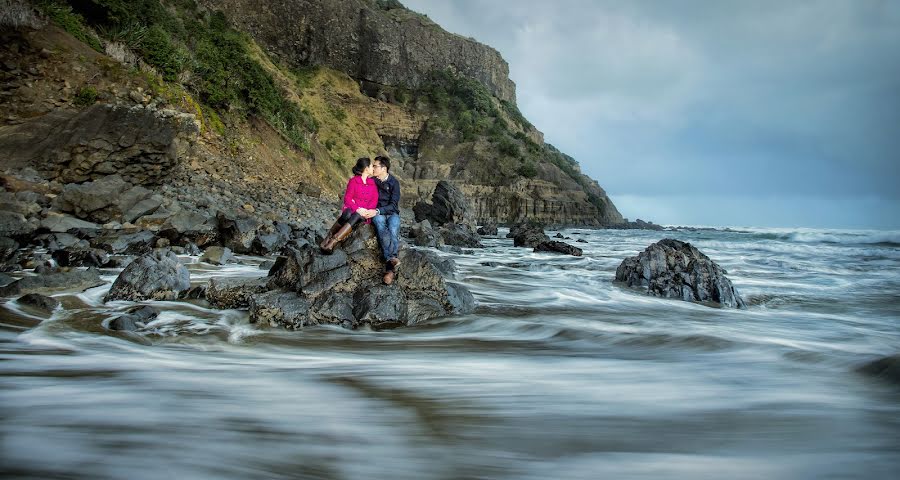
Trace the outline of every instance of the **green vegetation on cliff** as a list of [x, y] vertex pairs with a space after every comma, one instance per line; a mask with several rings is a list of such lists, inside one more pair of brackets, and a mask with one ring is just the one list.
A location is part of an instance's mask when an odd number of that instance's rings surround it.
[[249, 37], [231, 27], [222, 12], [203, 11], [193, 0], [180, 0], [163, 3], [157, 0], [84, 0], [65, 3], [57, 0], [41, 0], [38, 5], [52, 20], [74, 36], [102, 51], [99, 41], [85, 25], [90, 26], [108, 41], [123, 43], [157, 71], [166, 81], [180, 83], [206, 106], [221, 113], [229, 112], [241, 116], [248, 114], [259, 115], [295, 145], [305, 150], [309, 149], [307, 136], [318, 129], [317, 122], [309, 113], [287, 98], [285, 93], [252, 53]]

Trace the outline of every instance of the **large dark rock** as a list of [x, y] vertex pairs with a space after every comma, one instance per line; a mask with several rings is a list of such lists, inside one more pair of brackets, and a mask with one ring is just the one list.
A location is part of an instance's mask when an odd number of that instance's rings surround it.
[[152, 232], [144, 230], [133, 233], [108, 232], [89, 241], [93, 247], [101, 249], [111, 254], [122, 255], [143, 255], [153, 250], [157, 236]]
[[539, 244], [534, 248], [533, 252], [554, 252], [577, 256], [582, 256], [582, 249], [578, 248], [563, 242], [550, 240], [552, 241], [543, 242]]
[[157, 250], [136, 259], [125, 268], [115, 281], [109, 292], [105, 297], [104, 301], [121, 300], [141, 301], [146, 300], [170, 300], [177, 299], [180, 293], [190, 288], [190, 274], [186, 267], [179, 262], [177, 256], [169, 250]]
[[216, 243], [219, 235], [217, 219], [205, 211], [200, 211], [186, 208], [167, 217], [158, 231], [161, 237], [168, 238], [173, 245], [183, 245], [194, 244], [201, 248]]
[[413, 239], [413, 243], [417, 246], [430, 247], [440, 247], [444, 245], [444, 238], [434, 230], [428, 220], [424, 220], [410, 227], [409, 236]]
[[617, 267], [615, 281], [624, 283], [628, 286], [645, 288], [648, 295], [690, 301], [715, 303], [725, 307], [742, 308], [746, 305], [729, 280], [725, 277], [726, 271], [690, 244], [672, 239], [665, 239], [649, 246], [637, 256], [627, 258]]
[[22, 214], [14, 212], [0, 210], [0, 236], [7, 237], [19, 238], [32, 236], [38, 226], [36, 222], [32, 222], [25, 218]]
[[77, 270], [65, 271], [53, 270], [43, 274], [25, 277], [0, 288], [0, 297], [5, 297], [35, 293], [47, 294], [62, 291], [83, 291], [89, 288], [99, 286], [105, 283], [99, 276], [99, 272], [92, 268], [85, 270]]
[[21, 297], [16, 301], [20, 304], [25, 305], [48, 313], [54, 310], [60, 305], [59, 301], [51, 297], [35, 293], [30, 293]]
[[79, 249], [56, 250], [51, 253], [52, 258], [56, 261], [59, 266], [66, 267], [102, 267], [109, 262], [109, 257], [105, 250], [91, 248]]
[[524, 247], [533, 248], [544, 242], [549, 242], [550, 238], [544, 233], [543, 226], [539, 224], [531, 222], [524, 222], [511, 227], [509, 232], [506, 238], [513, 238], [515, 247]]
[[488, 223], [478, 228], [477, 231], [478, 234], [484, 236], [494, 236], [498, 235], [498, 228], [496, 223]]
[[257, 231], [256, 238], [252, 241], [251, 252], [258, 255], [267, 255], [278, 252], [289, 243], [292, 237], [292, 230], [289, 224], [281, 222], [275, 222], [272, 224], [263, 224]]
[[[298, 328], [305, 325], [328, 323], [354, 327], [364, 324], [379, 326], [412, 324], [439, 316], [469, 313], [474, 309], [474, 298], [464, 287], [448, 283], [437, 266], [423, 252], [401, 248], [399, 274], [396, 281], [390, 286], [382, 284], [384, 266], [372, 226], [363, 226], [357, 228], [349, 238], [330, 255], [322, 255], [316, 247], [306, 246], [298, 249], [287, 247], [270, 271], [268, 287], [275, 290], [251, 296], [251, 318], [291, 328]], [[283, 307], [285, 312], [276, 312]]]
[[74, 231], [99, 231], [102, 227], [95, 223], [78, 219], [69, 215], [61, 214], [50, 212], [40, 223], [40, 228], [44, 230], [56, 233], [62, 233]]
[[257, 231], [262, 225], [260, 221], [253, 217], [234, 212], [218, 212], [217, 217], [220, 243], [237, 253], [251, 253], [254, 242], [257, 238]]
[[3, 261], [12, 257], [13, 255], [19, 247], [18, 243], [12, 239], [7, 237], [0, 237], [0, 261]]
[[253, 295], [265, 292], [269, 290], [267, 277], [246, 279], [244, 278], [210, 278], [207, 284], [205, 292], [205, 298], [214, 308], [225, 309], [238, 309], [249, 308], [251, 304], [251, 298]]
[[160, 314], [159, 310], [151, 306], [143, 305], [128, 308], [124, 314], [112, 319], [108, 324], [108, 328], [112, 330], [123, 331], [136, 331], [143, 328]]
[[114, 221], [122, 221], [124, 214], [137, 204], [151, 195], [150, 191], [140, 186], [132, 186], [118, 174], [107, 176], [92, 182], [85, 182], [81, 184], [74, 183], [66, 185], [61, 195], [56, 198], [55, 204], [61, 211], [72, 214], [78, 218], [92, 222], [103, 223]]
[[859, 368], [860, 372], [879, 378], [892, 383], [900, 385], [900, 353], [875, 360], [866, 364]]
[[439, 226], [446, 224], [455, 224], [470, 225], [469, 210], [466, 198], [458, 188], [448, 181], [444, 180], [438, 182], [432, 195], [431, 204], [420, 201], [413, 208], [416, 221], [420, 222], [427, 219], [432, 225]]
[[445, 245], [474, 248], [484, 248], [484, 246], [480, 241], [480, 237], [470, 226], [451, 223], [442, 225], [439, 231]]

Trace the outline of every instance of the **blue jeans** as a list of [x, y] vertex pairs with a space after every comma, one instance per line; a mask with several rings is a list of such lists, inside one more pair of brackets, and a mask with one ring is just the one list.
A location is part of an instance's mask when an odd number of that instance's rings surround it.
[[385, 261], [398, 257], [399, 247], [400, 216], [395, 213], [390, 215], [378, 215], [372, 218], [372, 223], [374, 224]]

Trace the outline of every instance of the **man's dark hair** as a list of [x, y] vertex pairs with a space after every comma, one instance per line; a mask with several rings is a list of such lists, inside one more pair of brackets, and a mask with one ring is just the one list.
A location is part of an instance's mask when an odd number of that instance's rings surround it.
[[389, 173], [390, 170], [390, 161], [389, 157], [385, 156], [376, 156], [374, 160], [379, 162]]

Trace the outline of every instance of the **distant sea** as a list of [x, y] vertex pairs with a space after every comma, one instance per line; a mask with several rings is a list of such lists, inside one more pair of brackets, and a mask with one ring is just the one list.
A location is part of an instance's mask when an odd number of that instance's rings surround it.
[[[734, 228], [671, 232], [567, 229], [560, 232], [585, 253], [576, 257], [517, 249], [503, 235], [483, 241], [488, 248], [438, 253], [457, 262], [456, 280], [470, 288], [479, 303], [474, 314], [385, 331], [316, 327], [295, 332], [255, 327], [245, 311], [208, 309], [201, 303], [156, 302], [164, 312], [140, 336], [107, 332], [101, 325], [133, 303], [101, 303], [109, 286], [57, 296], [66, 306], [44, 321], [9, 301], [0, 306], [0, 467], [6, 478], [177, 479], [599, 479], [665, 478], [692, 479], [895, 479], [900, 469], [900, 385], [857, 371], [865, 363], [900, 352], [900, 231]], [[690, 242], [725, 269], [750, 308], [734, 310], [650, 297], [612, 282], [617, 264], [666, 236]], [[260, 257], [237, 257], [242, 263], [218, 268], [184, 256], [196, 283], [214, 276], [265, 276]]]

